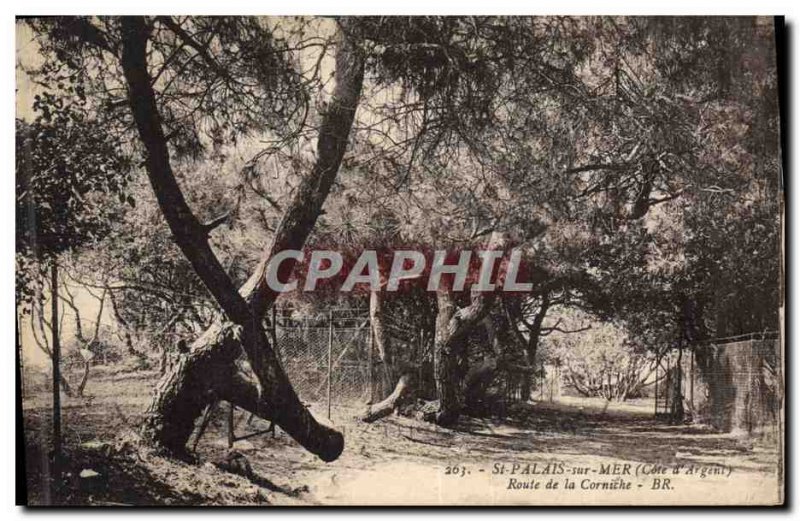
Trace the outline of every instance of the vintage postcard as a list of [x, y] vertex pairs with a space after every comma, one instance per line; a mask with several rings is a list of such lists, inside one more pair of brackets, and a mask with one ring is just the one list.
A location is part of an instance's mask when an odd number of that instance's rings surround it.
[[16, 19], [16, 299], [19, 446], [23, 448], [22, 503], [33, 506], [626, 505], [780, 505], [784, 503], [784, 210], [781, 97], [784, 26], [781, 17], [509, 16], [216, 16], [22, 16]]

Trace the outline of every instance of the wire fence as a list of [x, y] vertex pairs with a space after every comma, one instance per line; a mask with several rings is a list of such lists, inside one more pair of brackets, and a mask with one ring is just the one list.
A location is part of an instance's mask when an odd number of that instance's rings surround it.
[[[365, 309], [334, 309], [322, 314], [310, 316], [273, 315], [271, 333], [283, 367], [300, 399], [306, 404], [328, 409], [329, 416], [332, 408], [353, 408], [380, 401], [392, 392], [397, 382], [393, 380], [374, 346], [369, 315]], [[422, 330], [387, 320], [383, 325], [387, 337], [396, 349], [397, 363], [413, 369], [417, 396], [423, 399], [436, 399], [434, 379], [433, 338]], [[543, 366], [540, 371], [522, 371], [505, 368], [496, 370], [491, 387], [492, 393], [505, 404], [530, 400], [537, 392], [542, 400], [547, 395], [551, 401], [560, 391], [560, 371], [554, 372]]]
[[722, 431], [738, 431], [750, 434], [767, 434], [780, 429], [784, 392], [783, 368], [779, 335], [773, 331], [714, 340], [691, 346], [683, 351], [675, 350], [664, 354], [659, 360], [656, 375], [655, 406], [656, 416], [685, 419], [708, 424]]
[[301, 400], [308, 404], [324, 404], [329, 410], [333, 407], [354, 407], [366, 404], [383, 388], [383, 375], [373, 349], [370, 323], [366, 313], [359, 310], [344, 310], [338, 309], [318, 317], [297, 319], [285, 316], [275, 317], [272, 334], [283, 366]]

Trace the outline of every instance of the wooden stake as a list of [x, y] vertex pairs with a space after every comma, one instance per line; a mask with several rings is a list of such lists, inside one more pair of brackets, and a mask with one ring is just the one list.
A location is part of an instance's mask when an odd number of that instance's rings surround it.
[[329, 314], [329, 328], [328, 351], [328, 369], [327, 402], [327, 416], [330, 421], [331, 415], [331, 404], [332, 382], [332, 352], [333, 330], [333, 314], [332, 310]]

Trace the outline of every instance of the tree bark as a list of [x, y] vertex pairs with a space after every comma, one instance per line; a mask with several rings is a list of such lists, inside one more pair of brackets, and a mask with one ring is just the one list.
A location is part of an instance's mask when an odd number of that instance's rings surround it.
[[[261, 326], [261, 318], [277, 296], [266, 284], [266, 266], [274, 254], [286, 249], [300, 249], [313, 227], [337, 174], [345, 150], [362, 86], [364, 61], [360, 48], [342, 32], [336, 55], [336, 85], [328, 110], [323, 116], [318, 140], [317, 161], [311, 174], [300, 185], [259, 265], [246, 284], [238, 292], [208, 244], [208, 229], [198, 221], [189, 208], [172, 173], [167, 145], [146, 61], [146, 51], [149, 29], [143, 19], [129, 17], [122, 20], [123, 32], [122, 65], [129, 92], [129, 100], [139, 135], [145, 147], [147, 172], [158, 202], [177, 244], [224, 312], [212, 325], [162, 378], [146, 417], [143, 431], [144, 437], [178, 455], [184, 454], [195, 420], [213, 397], [218, 396], [276, 423], [308, 450], [327, 462], [336, 459], [343, 449], [343, 438], [340, 433], [318, 423], [302, 405], [281, 366]], [[240, 365], [235, 364], [244, 349], [253, 375], [243, 374]], [[292, 271], [295, 261], [282, 262], [279, 277], [284, 281]]]
[[681, 339], [679, 347], [672, 393], [673, 397], [671, 403], [670, 418], [670, 422], [678, 424], [683, 422], [685, 415], [683, 403], [684, 400], [682, 382], [683, 370], [682, 362], [683, 356], [683, 342]]
[[[494, 292], [473, 291], [470, 305], [457, 310], [452, 295], [448, 289], [440, 287], [437, 292], [437, 300], [438, 310], [434, 343], [434, 374], [440, 409], [431, 418], [436, 423], [443, 426], [453, 425], [458, 419], [462, 406], [462, 380], [458, 361], [464, 351], [466, 338], [475, 327], [489, 312], [495, 296]], [[487, 246], [489, 250], [503, 249], [508, 240], [499, 232], [493, 232]]]
[[370, 324], [372, 332], [372, 338], [382, 364], [383, 378], [378, 380], [383, 383], [379, 387], [379, 392], [383, 393], [387, 392], [385, 386], [403, 376], [401, 373], [398, 377], [398, 370], [395, 366], [391, 343], [386, 334], [384, 326], [383, 303], [383, 295], [378, 291], [371, 291], [370, 296], [369, 308]]
[[457, 421], [462, 405], [462, 382], [459, 359], [464, 352], [466, 337], [489, 311], [494, 294], [474, 293], [472, 303], [467, 307], [456, 310], [452, 295], [448, 290], [439, 290], [437, 294], [438, 311], [434, 344], [434, 371], [437, 394], [439, 401], [439, 410], [433, 419], [436, 423], [444, 426], [453, 424]]
[[450, 326], [454, 322], [455, 306], [452, 296], [447, 290], [442, 289], [437, 292], [437, 302], [438, 310], [435, 327], [434, 346], [434, 375], [436, 392], [439, 402], [439, 409], [433, 418], [434, 422], [443, 425], [454, 423], [457, 419], [460, 406], [458, 398], [459, 385], [456, 350], [461, 345], [454, 341]]
[[153, 400], [146, 414], [143, 429], [146, 438], [169, 450], [174, 456], [186, 457], [186, 443], [194, 428], [195, 419], [216, 396], [214, 389], [228, 384], [235, 366], [234, 362], [241, 354], [240, 340], [242, 329], [229, 323], [223, 326], [221, 321], [216, 331], [204, 333], [206, 340], [202, 345], [198, 345], [189, 353], [179, 355], [177, 361], [158, 383]]

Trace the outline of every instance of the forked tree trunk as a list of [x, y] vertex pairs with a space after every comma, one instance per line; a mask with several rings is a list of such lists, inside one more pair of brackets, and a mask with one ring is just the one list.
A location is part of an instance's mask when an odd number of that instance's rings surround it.
[[[311, 173], [301, 183], [256, 271], [238, 292], [208, 243], [208, 235], [217, 221], [205, 225], [199, 222], [187, 204], [172, 172], [167, 145], [147, 64], [147, 43], [150, 30], [141, 18], [129, 17], [122, 20], [123, 36], [122, 65], [129, 92], [129, 101], [140, 137], [145, 147], [147, 172], [158, 202], [177, 244], [222, 309], [223, 313], [166, 374], [159, 383], [142, 428], [144, 437], [178, 455], [183, 455], [195, 421], [210, 400], [221, 398], [274, 422], [307, 449], [327, 462], [336, 459], [344, 448], [341, 434], [316, 422], [297, 397], [261, 326], [261, 318], [277, 297], [266, 285], [266, 271], [269, 260], [279, 251], [301, 248], [312, 229], [338, 172], [345, 150], [362, 86], [364, 63], [362, 52], [342, 31], [336, 55], [336, 86], [320, 127], [316, 163]], [[279, 278], [285, 281], [294, 269], [294, 261], [288, 260], [280, 265]], [[244, 371], [236, 361], [245, 352], [251, 371]]]
[[[439, 288], [437, 292], [437, 300], [438, 310], [434, 343], [434, 374], [440, 409], [430, 419], [440, 425], [446, 426], [454, 424], [458, 420], [463, 404], [463, 385], [461, 372], [459, 366], [459, 360], [465, 353], [467, 337], [486, 316], [490, 310], [495, 297], [495, 292], [472, 291], [470, 306], [457, 309], [450, 290]], [[486, 247], [487, 250], [503, 250], [507, 243], [507, 238], [501, 233], [493, 232]]]

